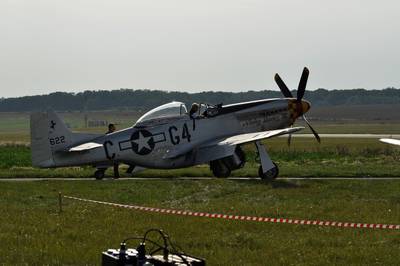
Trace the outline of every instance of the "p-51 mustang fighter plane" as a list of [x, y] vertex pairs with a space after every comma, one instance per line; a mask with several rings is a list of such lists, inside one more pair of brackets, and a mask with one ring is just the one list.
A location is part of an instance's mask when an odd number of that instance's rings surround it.
[[297, 91], [297, 98], [293, 98], [292, 94], [277, 73], [275, 79], [285, 98], [265, 99], [226, 105], [216, 105], [200, 104], [197, 112], [188, 112], [184, 104], [180, 102], [172, 102], [158, 107], [145, 114], [131, 127], [106, 135], [79, 133], [74, 133], [70, 131], [54, 112], [40, 113], [31, 114], [31, 137], [32, 159], [33, 165], [37, 167], [48, 168], [87, 165], [92, 165], [99, 169], [94, 173], [97, 179], [103, 178], [105, 169], [116, 163], [122, 163], [147, 168], [169, 169], [187, 167], [200, 164], [208, 163], [213, 174], [218, 177], [228, 177], [233, 170], [243, 167], [245, 163], [245, 155], [241, 148], [242, 144], [254, 142], [258, 151], [261, 164], [259, 168], [259, 176], [264, 179], [274, 179], [279, 175], [278, 167], [270, 158], [261, 140], [289, 133], [289, 142], [292, 133], [302, 129], [302, 127], [292, 127], [297, 118], [301, 115], [319, 142], [319, 136], [307, 121], [304, 115], [310, 108], [310, 103], [302, 99], [304, 95], [309, 72], [307, 68], [304, 68]]

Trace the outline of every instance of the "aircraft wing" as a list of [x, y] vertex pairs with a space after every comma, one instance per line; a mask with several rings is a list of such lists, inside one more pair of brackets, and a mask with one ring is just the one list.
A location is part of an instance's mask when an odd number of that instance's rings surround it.
[[208, 149], [214, 146], [224, 147], [233, 146], [241, 144], [269, 138], [282, 135], [297, 132], [305, 127], [292, 127], [290, 128], [266, 131], [251, 133], [242, 134], [220, 139], [205, 143], [196, 147], [191, 146], [181, 147], [178, 149], [171, 149], [164, 155], [163, 159], [169, 159], [177, 157], [185, 154], [195, 149], [200, 151]]
[[400, 140], [395, 139], [381, 138], [380, 141], [386, 143], [395, 145], [399, 145], [400, 147]]
[[245, 143], [252, 142], [264, 139], [272, 138], [273, 137], [296, 132], [300, 130], [304, 129], [304, 127], [291, 127], [293, 128], [288, 128], [259, 132], [242, 134], [230, 137], [227, 138], [219, 142], [218, 145], [237, 145]]
[[103, 147], [103, 144], [101, 144], [93, 142], [87, 142], [89, 143], [84, 143], [77, 146], [72, 147], [67, 150], [70, 152], [78, 152], [90, 150], [101, 147]]

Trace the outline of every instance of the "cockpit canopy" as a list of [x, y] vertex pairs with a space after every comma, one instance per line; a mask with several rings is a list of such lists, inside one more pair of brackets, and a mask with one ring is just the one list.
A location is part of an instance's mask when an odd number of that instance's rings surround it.
[[137, 120], [136, 124], [141, 123], [145, 121], [162, 118], [174, 117], [181, 116], [187, 113], [187, 109], [184, 103], [180, 102], [173, 101], [173, 102], [168, 103], [155, 108], [149, 111], [142, 116]]

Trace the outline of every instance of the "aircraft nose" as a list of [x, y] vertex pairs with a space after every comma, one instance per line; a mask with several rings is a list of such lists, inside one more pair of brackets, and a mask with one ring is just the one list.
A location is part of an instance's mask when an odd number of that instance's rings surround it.
[[306, 101], [307, 100], [302, 100], [301, 105], [302, 110], [301, 111], [302, 114], [306, 113], [310, 108], [311, 106], [310, 102]]
[[292, 121], [292, 123], [299, 117], [306, 113], [310, 109], [311, 105], [310, 102], [309, 102], [305, 100], [301, 100], [301, 102], [299, 102], [295, 99], [291, 99], [290, 101], [289, 99], [289, 104], [288, 106], [290, 114]]

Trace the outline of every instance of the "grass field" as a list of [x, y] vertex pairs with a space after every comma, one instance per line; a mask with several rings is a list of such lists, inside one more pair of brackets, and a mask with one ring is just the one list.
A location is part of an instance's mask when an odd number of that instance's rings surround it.
[[[148, 228], [162, 228], [188, 253], [206, 258], [209, 265], [398, 265], [399, 240], [400, 232], [380, 230], [350, 229], [234, 221], [210, 220], [204, 218], [171, 216], [147, 213], [64, 200], [64, 212], [58, 213], [57, 198], [58, 190], [67, 195], [114, 202], [149, 206], [243, 215], [351, 222], [400, 224], [400, 182], [396, 180], [278, 180], [270, 184], [259, 180], [230, 180], [222, 179], [200, 180], [178, 180], [173, 177], [192, 176], [206, 177], [211, 175], [207, 164], [195, 167], [175, 170], [146, 170], [136, 175], [140, 177], [166, 177], [164, 180], [45, 181], [25, 182], [0, 182], [0, 265], [99, 265], [101, 252], [109, 248], [117, 248], [121, 240], [131, 235], [142, 235]], [[333, 177], [400, 176], [400, 149], [381, 143], [376, 139], [323, 139], [320, 145], [312, 139], [294, 138], [289, 149], [285, 137], [264, 141], [272, 158], [280, 166], [280, 177]], [[4, 114], [0, 115], [0, 178], [21, 177], [91, 177], [94, 170], [90, 167], [51, 169], [35, 169], [31, 167], [29, 140], [29, 125], [28, 114]], [[367, 133], [400, 134], [400, 123], [390, 122], [365, 121], [354, 124], [350, 122], [327, 122], [313, 121], [319, 133]], [[99, 112], [91, 114], [92, 119], [106, 119], [118, 124], [119, 128], [130, 126], [139, 114], [126, 112], [119, 115]], [[248, 162], [244, 168], [233, 172], [234, 176], [257, 176], [258, 164], [253, 146], [244, 146]], [[63, 117], [74, 130], [89, 130], [83, 128], [84, 115], [79, 113], [64, 113]], [[93, 132], [104, 132], [105, 128], [89, 128]]]
[[164, 180], [126, 181], [64, 181], [2, 182], [0, 188], [0, 244], [0, 265], [99, 265], [101, 252], [109, 248], [117, 248], [122, 239], [134, 235], [142, 235], [148, 228], [162, 228], [187, 252], [207, 259], [209, 265], [398, 265], [398, 257], [400, 232], [394, 231], [359, 229], [346, 229], [322, 227], [218, 220], [193, 217], [184, 217], [154, 214], [65, 200], [62, 214], [58, 213], [57, 198], [58, 190], [68, 195], [120, 203], [200, 211], [257, 216], [376, 223], [400, 223], [400, 183], [396, 181], [321, 181], [303, 180], [266, 183], [257, 180], [245, 181], [221, 180], [181, 181], [168, 179]]

